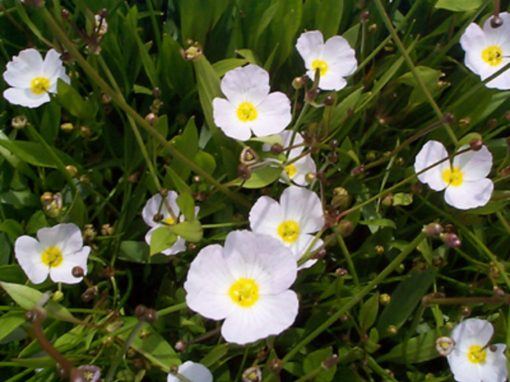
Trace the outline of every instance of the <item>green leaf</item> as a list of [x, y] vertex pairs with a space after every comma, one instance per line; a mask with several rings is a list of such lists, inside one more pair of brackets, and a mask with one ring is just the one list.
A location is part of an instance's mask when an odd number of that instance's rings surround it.
[[[34, 289], [24, 285], [4, 282], [0, 282], [0, 285], [13, 300], [21, 307], [26, 310], [30, 310], [40, 306], [48, 299], [44, 294]], [[45, 310], [49, 316], [62, 321], [66, 321], [74, 323], [79, 323], [80, 321], [75, 318], [66, 308], [51, 300], [49, 300], [44, 307]]]
[[250, 62], [246, 59], [242, 58], [229, 58], [217, 62], [212, 65], [218, 76], [221, 77], [227, 73], [229, 71], [246, 64]]
[[23, 229], [21, 225], [16, 221], [12, 219], [7, 219], [0, 223], [0, 232], [2, 232], [6, 233], [9, 237], [13, 241], [23, 234]]
[[15, 264], [11, 264], [7, 265], [0, 265], [0, 281], [18, 284], [23, 283], [26, 279], [25, 273], [22, 270], [19, 265]]
[[392, 348], [389, 352], [378, 359], [378, 361], [391, 362], [400, 364], [425, 362], [439, 357], [439, 354], [436, 349], [436, 342], [437, 338], [447, 333], [442, 334], [432, 330], [410, 339], [406, 342], [401, 343]]
[[17, 313], [12, 312], [4, 314], [0, 318], [0, 341], [4, 340], [8, 336], [15, 330], [26, 322], [25, 314], [21, 313]]
[[34, 234], [41, 228], [49, 226], [46, 216], [42, 211], [36, 211], [30, 218], [26, 226], [26, 232], [29, 234]]
[[[57, 165], [48, 152], [41, 144], [28, 141], [22, 141], [6, 140], [0, 139], [0, 146], [4, 147], [21, 160], [27, 163], [35, 166], [51, 168], [57, 168]], [[75, 164], [74, 160], [54, 147], [53, 149], [65, 164]]]
[[189, 193], [181, 193], [177, 198], [176, 202], [180, 209], [181, 214], [183, 214], [185, 218], [185, 220], [190, 221], [196, 220], [195, 219], [195, 206], [193, 198]]
[[201, 168], [207, 172], [207, 173], [212, 174], [216, 168], [216, 161], [213, 155], [212, 155], [205, 151], [200, 151], [195, 154], [194, 158], [194, 162]]
[[201, 224], [197, 219], [192, 221], [185, 221], [168, 227], [168, 229], [176, 235], [181, 237], [187, 241], [194, 242], [198, 242], [202, 239], [203, 235], [203, 230]]
[[161, 84], [175, 92], [181, 97], [185, 97], [192, 89], [194, 85], [193, 72], [192, 66], [190, 62], [184, 60], [181, 54], [181, 46], [171, 37], [167, 35], [163, 36], [161, 51], [158, 55], [158, 72]]
[[275, 181], [280, 177], [282, 170], [280, 167], [275, 167], [266, 166], [257, 169], [253, 171], [249, 179], [243, 182], [240, 178], [233, 183], [236, 185], [242, 185], [243, 188], [252, 189], [256, 189], [265, 187]]
[[319, 382], [328, 382], [332, 381], [336, 371], [336, 365], [328, 369], [322, 367], [323, 362], [329, 358], [333, 355], [333, 351], [331, 347], [317, 350], [310, 353], [306, 356], [303, 362], [303, 371], [305, 375], [312, 372], [319, 368], [322, 368], [320, 372], [316, 374], [313, 380]]
[[375, 323], [377, 316], [379, 308], [379, 293], [376, 293], [368, 299], [361, 307], [359, 315], [359, 324], [361, 329], [365, 332]]
[[90, 119], [94, 118], [95, 114], [95, 109], [90, 101], [85, 101], [80, 95], [74, 87], [70, 85], [59, 79], [57, 87], [57, 93], [55, 97], [59, 104], [71, 114], [76, 117], [84, 119]]
[[[437, 95], [440, 89], [438, 83], [443, 74], [441, 71], [427, 67], [423, 66], [416, 66], [416, 72], [423, 82], [425, 86], [433, 96]], [[408, 72], [400, 77], [399, 81], [413, 88], [413, 90], [410, 96], [408, 104], [414, 106], [427, 101], [427, 97], [423, 92], [421, 88], [415, 79], [412, 72]]]
[[150, 256], [149, 250], [149, 246], [145, 242], [129, 241], [121, 241], [120, 248], [119, 259], [130, 262], [145, 264], [156, 264], [167, 263], [170, 261], [170, 257], [162, 254], [158, 254]]
[[373, 218], [375, 219], [371, 219], [363, 221], [359, 221], [359, 224], [370, 226], [379, 227], [387, 227], [391, 228], [396, 229], [396, 225], [395, 222], [389, 219], [381, 218]]
[[484, 2], [483, 0], [438, 0], [435, 6], [435, 8], [448, 10], [456, 12], [474, 11], [483, 6]]
[[401, 282], [392, 294], [391, 302], [385, 308], [381, 314], [378, 321], [377, 328], [379, 332], [383, 336], [387, 334], [387, 329], [391, 324], [399, 328], [406, 321], [420, 302], [422, 297], [426, 294], [434, 281], [437, 273], [433, 270], [429, 269], [422, 272], [415, 272]]
[[202, 55], [193, 61], [197, 81], [197, 85], [199, 96], [199, 98], [206, 121], [208, 126], [214, 134], [218, 130], [213, 119], [212, 102], [215, 97], [221, 97], [222, 95], [220, 87], [220, 79], [213, 67], [206, 58], [206, 57]]
[[177, 240], [177, 236], [169, 228], [171, 227], [164, 226], [157, 229], [153, 231], [150, 243], [150, 256], [161, 252], [173, 246]]
[[397, 193], [393, 195], [393, 206], [407, 206], [412, 204], [413, 200], [413, 194], [407, 193]]

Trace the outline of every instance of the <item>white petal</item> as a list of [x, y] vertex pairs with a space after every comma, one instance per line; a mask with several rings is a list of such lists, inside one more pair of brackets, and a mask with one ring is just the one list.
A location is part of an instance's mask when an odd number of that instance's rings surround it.
[[174, 215], [179, 216], [180, 210], [176, 202], [178, 195], [175, 191], [169, 191], [167, 195], [165, 203], [163, 203], [163, 198], [159, 193], [152, 196], [146, 203], [142, 211], [142, 216], [146, 224], [152, 227], [154, 227], [160, 224], [154, 221], [154, 216], [157, 214], [162, 214], [164, 219], [172, 216], [167, 208], [171, 208]]
[[[487, 355], [486, 364], [481, 367], [481, 372], [487, 381], [502, 382], [506, 381], [508, 376], [507, 361], [505, 353], [506, 345], [502, 344], [493, 344], [489, 350], [488, 348]], [[491, 350], [495, 347], [495, 351]]]
[[33, 73], [41, 73], [43, 65], [43, 59], [41, 54], [35, 49], [31, 48], [20, 51], [17, 56], [14, 56], [12, 60], [13, 64], [14, 64], [22, 70], [29, 70]]
[[[506, 69], [506, 71], [487, 83], [486, 82], [486, 87], [500, 90], [509, 90], [510, 88], [510, 71]], [[480, 77], [484, 80], [490, 76], [488, 75]], [[509, 63], [510, 61], [506, 62], [505, 61], [505, 65]], [[494, 73], [490, 73], [491, 76]]]
[[[213, 375], [203, 364], [187, 361], [178, 367], [178, 373], [185, 377], [191, 382], [213, 382]], [[169, 374], [167, 378], [167, 382], [180, 382], [179, 378], [171, 374]]]
[[503, 23], [500, 27], [494, 28], [491, 25], [491, 21], [492, 17], [489, 17], [484, 23], [483, 27], [483, 31], [487, 37], [490, 42], [494, 44], [503, 44], [510, 40], [510, 14], [507, 12], [500, 12], [499, 15], [503, 22]]
[[458, 324], [452, 331], [451, 338], [455, 341], [456, 347], [464, 351], [467, 343], [468, 347], [474, 338], [476, 342], [484, 346], [489, 343], [493, 335], [494, 331], [492, 324], [489, 321], [476, 318], [469, 318]]
[[[453, 166], [461, 169], [463, 175], [463, 179], [471, 181], [482, 179], [486, 177], [490, 173], [492, 166], [492, 155], [485, 145], [478, 151], [473, 151], [471, 150], [455, 156], [453, 160]], [[460, 148], [459, 152], [470, 147], [466, 145]]]
[[[447, 158], [448, 154], [444, 146], [439, 142], [432, 140], [427, 142], [416, 156], [414, 167], [415, 172], [418, 173], [441, 160]], [[427, 183], [432, 190], [439, 191], [445, 189], [448, 184], [443, 180], [442, 175], [444, 170], [449, 169], [450, 165], [449, 161], [445, 160], [441, 164], [437, 165], [425, 172], [418, 175], [418, 179], [423, 183]]]
[[465, 52], [476, 50], [477, 52], [481, 50], [485, 44], [485, 35], [482, 29], [475, 23], [471, 23], [466, 29], [462, 35], [460, 39], [460, 43], [462, 48]]
[[233, 308], [233, 304], [228, 295], [228, 291], [230, 287], [235, 280], [230, 272], [225, 260], [222, 249], [220, 245], [209, 245], [201, 250], [192, 262], [183, 288], [187, 291], [186, 302], [189, 308], [208, 318], [219, 320], [225, 318]]
[[36, 108], [40, 106], [45, 103], [50, 102], [50, 98], [48, 94], [44, 93], [40, 95], [33, 94], [29, 89], [13, 88], [9, 88], [4, 91], [3, 95], [6, 100], [12, 104], [26, 107], [31, 108]]
[[280, 198], [280, 203], [284, 212], [284, 220], [296, 220], [299, 224], [301, 233], [314, 233], [318, 231], [324, 226], [325, 222], [322, 206], [320, 199], [315, 192], [309, 190], [301, 187], [294, 186], [290, 186], [283, 191]]
[[[315, 239], [315, 235], [306, 234], [302, 234], [292, 249], [295, 256], [298, 261], [299, 261], [309, 248], [311, 244]], [[300, 266], [299, 265], [299, 270], [311, 267], [317, 262], [317, 258], [308, 260]], [[321, 239], [317, 239], [314, 244], [310, 249], [310, 253], [320, 248], [325, 243]]]
[[470, 363], [468, 359], [466, 354], [457, 350], [453, 350], [453, 352], [448, 355], [447, 358], [450, 368], [454, 376], [455, 381], [460, 382], [481, 382], [479, 378], [477, 367]]
[[321, 55], [323, 49], [324, 43], [323, 36], [320, 31], [309, 31], [301, 34], [297, 41], [296, 47], [305, 62], [305, 64]]
[[28, 89], [30, 87], [31, 81], [37, 73], [34, 73], [30, 68], [23, 65], [18, 65], [11, 61], [6, 66], [7, 70], [3, 73], [3, 77], [7, 84], [13, 87], [24, 89]]
[[258, 113], [258, 117], [254, 122], [252, 129], [255, 135], [259, 137], [280, 133], [286, 128], [291, 121], [292, 117], [291, 112], [291, 104], [289, 98], [284, 93], [278, 92], [274, 92], [265, 97], [261, 103], [256, 106]]
[[297, 272], [297, 263], [289, 248], [284, 245], [278, 240], [270, 236], [257, 234], [245, 230], [230, 232], [226, 237], [224, 249], [225, 258], [230, 272], [235, 279], [242, 278], [252, 278], [258, 283], [261, 294], [274, 293], [279, 293], [287, 289], [294, 283]]
[[269, 94], [270, 89], [268, 72], [256, 65], [251, 64], [246, 66], [236, 68], [226, 73], [221, 82], [221, 90], [228, 100], [235, 104], [247, 100], [256, 104], [257, 104]]
[[48, 267], [42, 262], [41, 255], [43, 249], [37, 240], [29, 236], [19, 236], [15, 243], [15, 256], [21, 267], [29, 279], [34, 284], [40, 284], [47, 278], [49, 271]]
[[348, 76], [354, 73], [357, 67], [357, 62], [354, 49], [352, 49], [346, 39], [340, 36], [334, 36], [326, 41], [322, 55], [325, 61], [327, 61], [329, 65], [329, 69], [342, 77]]
[[62, 73], [63, 66], [62, 62], [60, 58], [60, 53], [53, 49], [50, 49], [46, 54], [43, 64], [42, 71], [44, 75], [50, 79], [50, 82], [55, 83]]
[[307, 174], [311, 173], [314, 174], [317, 172], [316, 165], [313, 159], [310, 154], [309, 154], [294, 162], [293, 163], [296, 169], [296, 174], [290, 179], [287, 173], [284, 170], [280, 179], [283, 183], [287, 183], [291, 182], [299, 186], [308, 186], [309, 183], [306, 178]]
[[276, 295], [262, 296], [252, 308], [240, 308], [226, 318], [222, 327], [221, 332], [226, 341], [243, 345], [273, 335], [277, 335], [292, 325], [297, 315], [299, 305], [297, 297], [293, 291], [288, 290]]
[[58, 246], [61, 250], [64, 256], [69, 253], [73, 253], [79, 251], [83, 246], [83, 240], [80, 228], [72, 223], [65, 223], [56, 225], [50, 228], [42, 228], [37, 231], [37, 237], [43, 248], [46, 248], [52, 246]]
[[251, 123], [242, 123], [237, 117], [235, 106], [227, 100], [219, 98], [215, 98], [213, 101], [213, 118], [215, 123], [223, 132], [227, 136], [242, 141], [250, 139], [252, 135], [251, 128], [250, 130]]
[[277, 201], [267, 196], [261, 196], [256, 202], [251, 209], [249, 215], [250, 227], [253, 232], [261, 234], [266, 234], [277, 238], [277, 227], [283, 222], [284, 218], [283, 210]]
[[69, 254], [64, 254], [62, 263], [57, 267], [50, 267], [50, 278], [55, 282], [60, 282], [68, 284], [74, 284], [78, 283], [82, 281], [82, 277], [74, 277], [72, 274], [72, 269], [77, 266], [82, 268], [85, 276], [87, 273], [87, 262], [90, 251], [90, 247], [86, 246], [77, 252]]
[[[347, 84], [346, 80], [341, 76], [334, 72], [328, 71], [325, 76], [321, 77], [319, 81], [319, 88], [323, 90], [332, 90], [336, 91], [340, 90], [346, 86]], [[312, 73], [308, 73], [309, 76]]]
[[489, 201], [492, 195], [494, 184], [490, 179], [485, 178], [474, 181], [464, 181], [460, 187], [449, 186], [446, 190], [445, 195], [445, 201], [450, 205], [456, 208], [465, 210], [480, 207], [486, 205]]
[[[293, 146], [298, 146], [288, 151], [288, 155], [289, 159], [295, 158], [301, 154], [305, 148], [304, 144], [304, 139], [302, 135], [298, 132], [294, 133], [294, 131], [290, 130], [286, 130], [280, 133], [280, 135], [282, 138], [282, 145], [285, 149], [291, 146], [291, 141]], [[294, 140], [292, 141], [292, 137], [294, 135]]]

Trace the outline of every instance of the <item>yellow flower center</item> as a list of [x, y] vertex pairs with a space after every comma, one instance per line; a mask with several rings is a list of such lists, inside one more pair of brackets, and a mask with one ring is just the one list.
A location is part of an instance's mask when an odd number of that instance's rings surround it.
[[51, 267], [49, 268], [57, 267], [62, 263], [63, 259], [62, 252], [60, 248], [56, 246], [50, 246], [43, 251], [41, 255], [41, 260], [45, 265]]
[[469, 347], [467, 354], [467, 356], [468, 360], [472, 363], [477, 364], [481, 363], [481, 364], [485, 363], [487, 355], [487, 354], [486, 350], [482, 347], [478, 345], [473, 345]]
[[327, 62], [321, 59], [316, 59], [312, 61], [311, 67], [314, 72], [318, 69], [319, 69], [320, 77], [322, 77], [326, 74], [328, 70], [328, 66]]
[[285, 243], [290, 244], [294, 243], [298, 238], [300, 234], [300, 229], [299, 225], [296, 221], [292, 220], [288, 220], [281, 223], [277, 228], [278, 234]]
[[50, 80], [46, 77], [41, 77], [36, 77], [31, 80], [30, 89], [34, 94], [39, 95], [40, 95], [49, 91], [51, 85]]
[[258, 112], [256, 108], [253, 104], [253, 103], [247, 101], [243, 101], [245, 102], [240, 103], [237, 109], [237, 115], [239, 120], [243, 122], [247, 122], [255, 120], [258, 116]]
[[451, 186], [457, 187], [462, 185], [463, 181], [463, 174], [459, 167], [454, 167], [452, 168], [448, 168], [444, 170], [442, 174], [442, 178], [444, 182]]
[[297, 173], [297, 169], [295, 165], [294, 164], [290, 164], [286, 166], [285, 165], [284, 170], [289, 178], [291, 179], [295, 178], [294, 177]]
[[493, 45], [488, 47], [482, 51], [482, 59], [487, 63], [492, 66], [498, 66], [502, 63], [503, 59], [503, 52], [500, 46], [498, 45]]
[[229, 289], [229, 295], [233, 302], [241, 307], [246, 308], [253, 306], [257, 302], [259, 298], [259, 287], [257, 283], [254, 279], [250, 278], [240, 278], [234, 282]]
[[172, 225], [175, 224], [175, 219], [170, 216], [166, 218], [163, 221], [164, 223], [168, 225]]

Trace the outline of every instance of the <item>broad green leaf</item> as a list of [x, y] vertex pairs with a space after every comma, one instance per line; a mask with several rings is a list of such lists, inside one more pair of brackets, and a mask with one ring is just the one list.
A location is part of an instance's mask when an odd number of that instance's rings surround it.
[[130, 262], [145, 264], [155, 264], [166, 263], [170, 261], [170, 257], [162, 254], [157, 254], [150, 257], [149, 250], [149, 246], [145, 242], [129, 241], [121, 241], [120, 248], [119, 259]]
[[387, 334], [387, 329], [391, 324], [399, 328], [406, 321], [420, 302], [422, 298], [428, 291], [435, 279], [437, 273], [433, 270], [429, 269], [422, 272], [414, 272], [400, 283], [396, 289], [391, 295], [392, 297], [391, 301], [382, 312], [377, 323], [377, 328], [379, 332], [383, 336]]
[[171, 37], [167, 35], [163, 36], [161, 51], [158, 55], [158, 71], [160, 79], [160, 83], [182, 97], [186, 96], [191, 91], [194, 84], [192, 63], [184, 60], [180, 52], [181, 48], [179, 44]]
[[366, 331], [375, 323], [379, 309], [379, 293], [376, 293], [368, 299], [361, 307], [359, 315], [359, 322], [360, 328], [364, 331]]
[[201, 224], [197, 219], [192, 221], [185, 221], [168, 227], [168, 229], [176, 235], [181, 237], [187, 241], [194, 242], [198, 242], [202, 239], [203, 235], [203, 230]]
[[438, 0], [435, 7], [439, 9], [444, 9], [457, 12], [474, 11], [483, 6], [484, 2], [483, 0]]
[[11, 240], [15, 240], [20, 236], [23, 234], [23, 227], [16, 221], [12, 219], [7, 219], [1, 222], [0, 223], [0, 232], [3, 232], [7, 234]]
[[413, 200], [413, 194], [409, 193], [397, 193], [393, 195], [393, 206], [407, 206], [412, 204]]
[[227, 72], [250, 62], [246, 59], [240, 58], [229, 58], [217, 62], [212, 65], [218, 76], [220, 77], [224, 76]]
[[[51, 168], [57, 168], [57, 165], [43, 145], [35, 142], [27, 141], [17, 141], [0, 139], [0, 146], [4, 147], [11, 152], [14, 156], [27, 163], [35, 166]], [[74, 160], [54, 147], [53, 149], [65, 164], [74, 164]]]
[[[13, 300], [21, 307], [26, 310], [30, 310], [36, 307], [38, 307], [48, 299], [39, 291], [24, 285], [4, 282], [0, 282], [0, 285]], [[66, 308], [51, 300], [49, 300], [44, 307], [45, 310], [49, 316], [58, 320], [75, 323], [79, 322]]]
[[75, 88], [61, 80], [58, 80], [56, 99], [64, 109], [65, 109], [71, 114], [76, 117], [84, 119], [92, 119], [95, 115], [95, 109], [92, 105], [91, 101], [84, 100]]
[[15, 264], [9, 264], [5, 265], [0, 265], [0, 281], [12, 283], [19, 284], [23, 283], [26, 279], [26, 277], [19, 265]]
[[0, 342], [8, 336], [15, 330], [26, 322], [25, 314], [21, 313], [6, 313], [0, 317]]
[[177, 198], [176, 202], [179, 207], [181, 214], [184, 215], [184, 216], [187, 221], [191, 221], [195, 219], [195, 206], [193, 198], [189, 193], [181, 193]]
[[256, 189], [265, 187], [275, 181], [280, 177], [282, 170], [280, 167], [270, 167], [268, 166], [259, 168], [253, 171], [249, 179], [243, 182], [240, 178], [233, 183], [237, 185], [242, 185], [243, 188], [252, 189]]
[[[323, 362], [325, 361], [333, 355], [333, 351], [331, 347], [310, 352], [304, 359], [303, 364], [303, 371], [305, 375], [317, 369], [322, 367]], [[336, 364], [334, 366], [328, 369], [324, 368], [316, 375], [313, 380], [319, 382], [328, 382], [332, 381], [336, 371]]]
[[150, 242], [150, 254], [151, 256], [161, 252], [173, 246], [177, 240], [177, 236], [170, 229], [170, 227], [164, 226], [157, 229], [153, 231]]
[[212, 102], [215, 97], [221, 97], [222, 95], [220, 87], [220, 79], [213, 67], [206, 58], [206, 57], [202, 55], [193, 61], [197, 83], [198, 93], [203, 112], [208, 126], [214, 134], [217, 129], [213, 119]]

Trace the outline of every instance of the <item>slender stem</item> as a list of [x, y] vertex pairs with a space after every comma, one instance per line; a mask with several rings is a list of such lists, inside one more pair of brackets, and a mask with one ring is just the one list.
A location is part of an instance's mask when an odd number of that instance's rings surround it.
[[405, 48], [394, 27], [380, 0], [375, 0], [375, 3], [383, 20], [393, 39], [409, 67], [415, 80], [434, 111], [437, 117], [441, 122], [454, 144], [457, 145], [458, 141], [450, 125], [444, 122], [444, 117], [442, 112], [429, 91], [422, 78], [419, 74], [409, 54]]
[[179, 304], [178, 304], [165, 308], [162, 309], [157, 312], [157, 316], [160, 317], [179, 311], [187, 308], [187, 307], [186, 303], [181, 303]]
[[213, 176], [203, 169], [195, 162], [175, 147], [146, 120], [131, 107], [126, 101], [121, 93], [114, 90], [108, 85], [82, 55], [74, 44], [56, 22], [50, 12], [45, 8], [41, 8], [41, 12], [44, 19], [47, 24], [69, 53], [73, 57], [86, 73], [105, 93], [111, 97], [112, 101], [134, 120], [137, 124], [143, 128], [166, 148], [174, 158], [182, 162], [197, 174], [232, 200], [247, 207], [251, 207], [251, 203], [242, 196], [231, 191], [216, 180]]
[[415, 239], [404, 247], [400, 254], [395, 257], [388, 266], [371, 281], [345, 304], [341, 307], [320, 325], [310, 333], [296, 345], [292, 349], [283, 359], [284, 363], [290, 361], [300, 350], [333, 324], [345, 313], [347, 312], [356, 305], [379, 284], [387, 278], [415, 249], [425, 238], [424, 234], [420, 233]]
[[359, 278], [357, 274], [356, 269], [352, 260], [352, 258], [343, 238], [339, 231], [335, 228], [334, 230], [337, 241], [346, 260], [349, 271], [353, 279], [355, 286], [359, 286], [360, 285]]
[[510, 305], [510, 295], [498, 296], [486, 296], [464, 297], [437, 297], [429, 295], [422, 298], [422, 304], [426, 306], [435, 305], [461, 305], [484, 304], [505, 304]]

